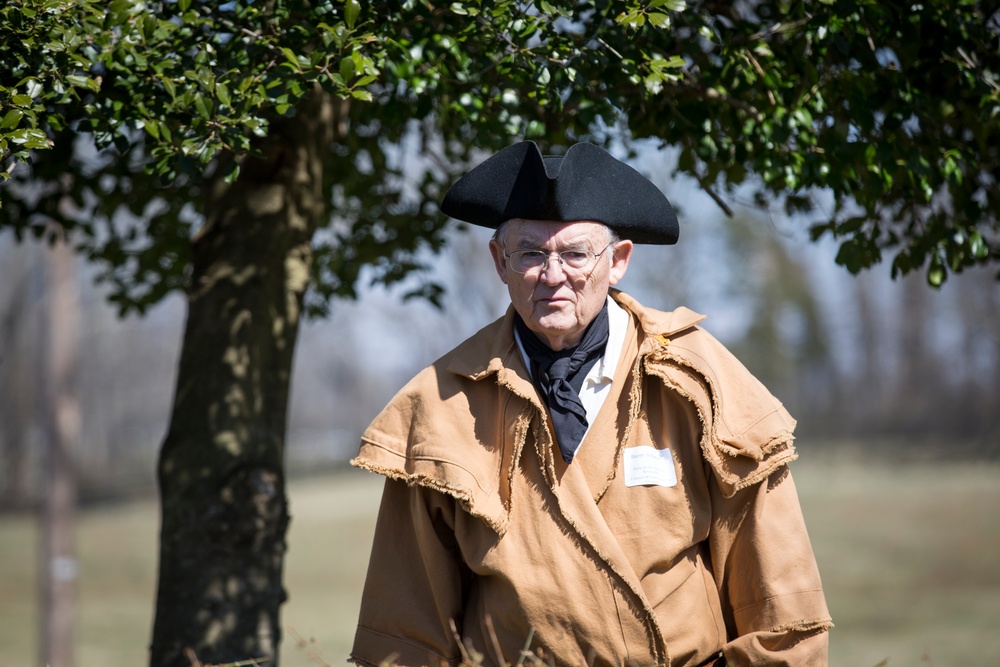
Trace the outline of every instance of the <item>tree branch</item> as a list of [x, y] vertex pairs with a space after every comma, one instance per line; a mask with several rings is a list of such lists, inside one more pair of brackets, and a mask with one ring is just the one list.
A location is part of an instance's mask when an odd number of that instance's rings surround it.
[[[677, 82], [673, 87], [681, 91], [690, 93], [702, 99], [726, 103], [751, 115], [758, 123], [764, 119], [764, 115], [753, 105], [736, 98], [721, 94], [716, 88], [707, 88], [702, 85], [688, 72], [686, 68], [682, 68], [682, 72], [686, 75], [686, 79], [691, 83], [685, 83]], [[770, 101], [774, 102], [773, 97]]]

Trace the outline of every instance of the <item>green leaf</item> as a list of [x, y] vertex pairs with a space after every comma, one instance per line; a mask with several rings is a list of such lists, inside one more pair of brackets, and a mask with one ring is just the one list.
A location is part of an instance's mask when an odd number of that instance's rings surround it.
[[263, 137], [267, 135], [267, 124], [262, 118], [256, 117], [250, 117], [244, 122], [245, 126], [249, 128], [254, 135], [259, 137]]
[[19, 109], [11, 109], [4, 117], [0, 125], [0, 130], [8, 130], [17, 127], [24, 115], [23, 111]]
[[539, 8], [546, 14], [550, 16], [560, 16], [569, 17], [570, 13], [561, 7], [546, 0], [539, 0]]
[[811, 127], [813, 124], [813, 117], [809, 110], [803, 107], [798, 107], [793, 113], [793, 118], [801, 125]]
[[350, 81], [354, 76], [356, 72], [356, 64], [353, 58], [347, 57], [340, 60], [339, 71], [340, 75], [345, 82]]
[[301, 65], [300, 65], [298, 56], [288, 47], [281, 47], [280, 49], [285, 56], [287, 63], [291, 65], [295, 69], [300, 72], [304, 71], [303, 70]]
[[989, 255], [989, 247], [982, 235], [979, 231], [974, 231], [970, 234], [969, 243], [970, 251], [973, 257], [978, 260], [986, 259]]
[[197, 111], [200, 116], [205, 119], [210, 119], [212, 115], [210, 103], [205, 95], [199, 92], [194, 95], [194, 104]]
[[235, 160], [230, 160], [226, 166], [226, 169], [224, 177], [225, 182], [230, 184], [234, 183], [238, 179], [240, 171], [239, 163]]
[[655, 12], [651, 12], [646, 16], [651, 25], [661, 29], [666, 29], [670, 27], [671, 19], [669, 15]]
[[638, 10], [632, 10], [621, 14], [616, 18], [616, 22], [629, 28], [636, 29], [640, 28], [645, 23], [645, 15]]
[[144, 123], [143, 128], [147, 133], [155, 139], [159, 140], [160, 136], [159, 131], [159, 126], [157, 122], [147, 122], [149, 123]]
[[226, 85], [222, 82], [216, 82], [215, 91], [217, 97], [222, 104], [228, 107], [232, 107], [230, 94]]
[[360, 2], [357, 0], [345, 0], [345, 21], [349, 29], [353, 30], [355, 26], [361, 10]]
[[31, 128], [33, 129], [21, 129], [15, 130], [9, 133], [10, 141], [15, 144], [20, 145], [27, 149], [47, 149], [51, 147], [51, 144], [43, 131]]
[[86, 88], [95, 92], [99, 92], [100, 86], [93, 78], [77, 75], [70, 74], [65, 77], [67, 82], [76, 87]]
[[947, 278], [947, 269], [944, 260], [939, 253], [935, 253], [932, 257], [930, 266], [928, 270], [927, 277], [928, 284], [935, 288], [941, 287]]
[[164, 88], [169, 95], [172, 99], [176, 99], [176, 86], [172, 79], [168, 77], [164, 76], [159, 79]]

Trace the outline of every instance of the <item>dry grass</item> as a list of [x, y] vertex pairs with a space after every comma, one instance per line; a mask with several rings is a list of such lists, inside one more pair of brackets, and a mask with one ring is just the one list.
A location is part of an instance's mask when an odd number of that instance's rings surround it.
[[873, 666], [885, 660], [891, 667], [982, 665], [1000, 665], [1000, 541], [1000, 466], [993, 464], [931, 462], [861, 465], [855, 456], [810, 461], [808, 451], [793, 468], [835, 623], [831, 641], [831, 664], [838, 667]]
[[[808, 451], [793, 467], [836, 626], [831, 637], [831, 664], [835, 667], [872, 667], [887, 659], [890, 667], [1000, 664], [1000, 566], [1000, 469], [997, 465], [925, 463], [893, 466], [883, 463], [861, 466], [856, 456], [819, 456]], [[287, 631], [281, 664], [289, 667], [343, 664], [351, 642], [381, 484], [375, 476], [351, 471], [320, 478], [293, 480], [290, 487], [293, 514], [285, 577], [290, 599], [282, 614]], [[140, 502], [88, 510], [79, 517], [78, 542], [81, 569], [77, 639], [78, 666], [129, 667], [145, 664], [152, 617], [158, 520], [154, 502]], [[0, 667], [28, 667], [37, 663], [37, 630], [35, 590], [38, 535], [30, 517], [1, 517], [0, 526]]]

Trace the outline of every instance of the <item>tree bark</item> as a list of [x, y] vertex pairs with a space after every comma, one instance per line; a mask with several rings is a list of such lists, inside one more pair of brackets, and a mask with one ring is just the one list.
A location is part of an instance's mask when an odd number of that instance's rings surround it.
[[155, 667], [227, 662], [264, 658], [276, 666], [281, 632], [278, 613], [286, 595], [281, 581], [288, 514], [283, 457], [290, 377], [304, 291], [308, 283], [311, 237], [327, 212], [323, 170], [333, 131], [333, 102], [319, 92], [308, 99], [294, 118], [276, 120], [262, 148], [264, 157], [245, 161], [238, 182], [227, 185], [221, 178], [210, 184], [204, 225], [193, 240], [193, 271], [171, 423], [160, 453], [158, 471], [162, 508], [158, 589], [150, 662]]
[[48, 344], [45, 361], [46, 391], [45, 431], [46, 435], [45, 488], [42, 523], [41, 620], [41, 664], [51, 667], [73, 667], [73, 631], [77, 566], [74, 533], [76, 497], [75, 456], [81, 428], [81, 417], [75, 382], [78, 365], [79, 333], [79, 296], [76, 282], [75, 259], [72, 248], [63, 240], [54, 245], [47, 254], [50, 281], [46, 338]]
[[41, 332], [49, 314], [39, 315], [39, 285], [44, 282], [44, 276], [51, 273], [48, 261], [40, 261], [48, 248], [23, 246], [18, 253], [8, 252], [1, 258], [7, 300], [0, 308], [0, 459], [6, 467], [0, 475], [0, 510], [29, 508], [45, 496], [32, 479], [35, 469], [30, 455], [32, 426], [43, 415], [44, 391], [42, 385], [47, 374], [47, 351], [42, 348]]

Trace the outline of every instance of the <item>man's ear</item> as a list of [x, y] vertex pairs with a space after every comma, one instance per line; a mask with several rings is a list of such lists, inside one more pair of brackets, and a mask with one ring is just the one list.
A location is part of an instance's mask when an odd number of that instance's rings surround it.
[[612, 286], [616, 285], [625, 275], [632, 255], [633, 247], [632, 241], [627, 239], [619, 242], [612, 247], [613, 251], [612, 264], [608, 283]]
[[508, 284], [508, 274], [507, 259], [501, 246], [495, 239], [491, 239], [489, 243], [490, 252], [493, 258], [496, 270], [501, 280], [505, 285]]

